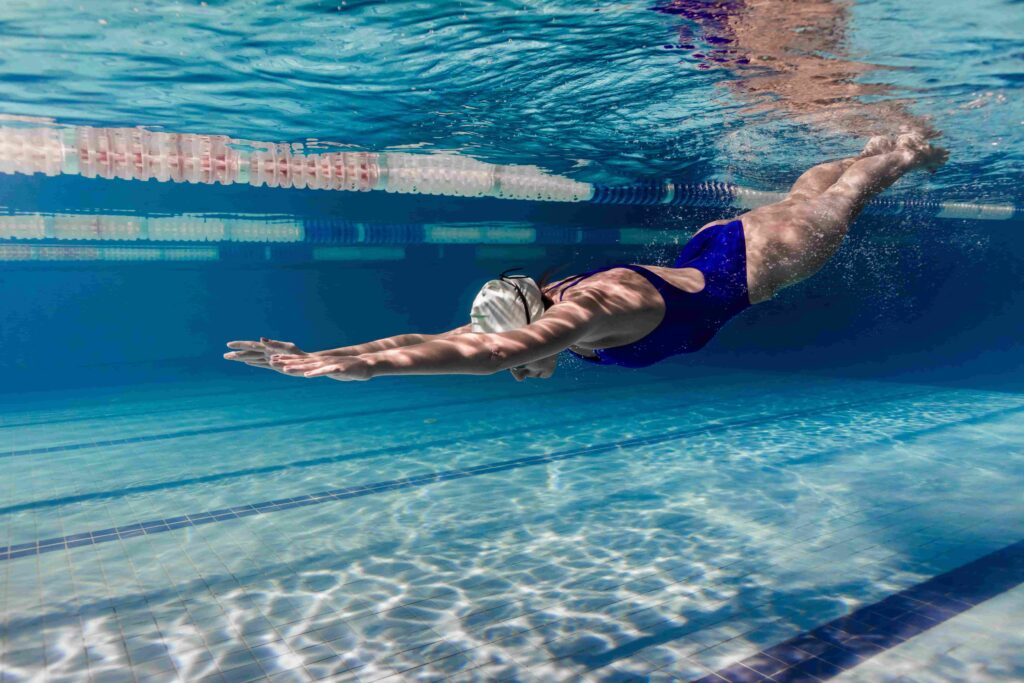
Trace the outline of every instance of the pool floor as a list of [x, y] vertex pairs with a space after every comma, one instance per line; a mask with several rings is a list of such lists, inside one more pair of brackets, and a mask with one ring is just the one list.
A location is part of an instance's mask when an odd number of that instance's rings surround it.
[[[8, 681], [719, 681], [1024, 681], [1020, 634], [1024, 629], [1024, 395], [913, 384], [666, 365], [642, 372], [571, 370], [550, 381], [516, 384], [508, 378], [392, 378], [351, 385], [254, 372], [117, 388], [0, 397], [0, 598], [3, 612], [0, 679]], [[836, 634], [827, 651], [812, 648], [827, 634]]]

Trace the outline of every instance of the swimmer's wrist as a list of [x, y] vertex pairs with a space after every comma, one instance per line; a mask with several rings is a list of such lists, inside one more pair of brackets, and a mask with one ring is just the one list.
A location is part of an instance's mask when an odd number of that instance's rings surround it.
[[381, 367], [379, 369], [380, 359], [374, 358], [367, 356], [359, 356], [360, 360], [364, 363], [367, 378], [372, 378], [380, 374]]

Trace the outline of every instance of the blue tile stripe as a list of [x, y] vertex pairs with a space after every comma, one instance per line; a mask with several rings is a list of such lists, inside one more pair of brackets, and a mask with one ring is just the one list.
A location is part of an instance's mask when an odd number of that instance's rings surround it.
[[491, 474], [581, 457], [589, 457], [629, 448], [655, 445], [696, 435], [711, 434], [867, 405], [928, 395], [936, 392], [916, 390], [882, 397], [873, 397], [796, 410], [699, 425], [695, 427], [546, 454], [487, 463], [473, 467], [432, 472], [391, 480], [341, 488], [294, 497], [227, 508], [170, 518], [152, 520], [106, 529], [0, 547], [0, 561], [12, 560], [53, 551], [172, 531], [176, 529], [264, 514], [391, 491], [416, 487], [463, 478]]
[[[228, 480], [321, 466], [388, 455], [405, 455], [416, 450], [449, 447], [471, 440], [478, 441], [506, 435], [509, 429], [505, 428], [475, 433], [461, 433], [454, 437], [419, 440], [412, 445], [400, 444], [377, 448], [359, 450], [289, 462], [219, 472], [120, 488], [114, 490], [79, 493], [47, 499], [29, 500], [0, 507], [0, 516], [33, 510], [54, 508], [77, 503], [101, 500], [112, 500], [139, 494], [183, 488], [199, 484], [215, 483]], [[592, 416], [575, 421], [562, 419], [532, 424], [530, 429], [539, 429], [592, 422]], [[667, 379], [620, 385], [623, 388], [645, 388], [663, 381], [673, 381]], [[719, 389], [732, 383], [722, 380], [715, 385]], [[674, 408], [682, 408], [682, 403]]]
[[[468, 441], [486, 440], [507, 434], [507, 428], [482, 432], [460, 434], [454, 437], [421, 440], [412, 445], [405, 444], [360, 450], [264, 466], [252, 467], [125, 487], [113, 490], [78, 493], [46, 499], [31, 500], [0, 507], [0, 517], [32, 510], [56, 508], [77, 503], [119, 499], [135, 495], [184, 488], [195, 485], [215, 483], [253, 476], [261, 476], [286, 471], [312, 468], [382, 456], [398, 456], [432, 448], [449, 448]], [[786, 465], [799, 465], [812, 459], [817, 462], [877, 443], [901, 442], [940, 432], [949, 429], [982, 422], [1003, 416], [1024, 412], [1024, 405], [996, 409], [951, 422], [944, 422], [920, 429], [880, 436], [877, 440], [861, 441], [829, 451], [821, 451], [805, 456], [786, 460]], [[579, 420], [559, 420], [530, 425], [532, 430], [592, 422], [592, 416]]]
[[[223, 390], [174, 394], [177, 399], [173, 407], [153, 408], [142, 410], [136, 407], [123, 410], [112, 410], [108, 412], [69, 416], [65, 415], [70, 408], [55, 409], [56, 416], [32, 418], [0, 423], [0, 430], [44, 425], [51, 426], [61, 424], [102, 420], [195, 410], [196, 406], [181, 405], [182, 402], [198, 401], [228, 395], [237, 399], [240, 393], [264, 394], [272, 392], [287, 391], [304, 391], [297, 386], [267, 386], [249, 387], [241, 385], [229, 390]], [[156, 398], [143, 398], [138, 402], [143, 403], [157, 402]], [[303, 393], [310, 393], [308, 387]], [[25, 411], [24, 405], [20, 410]], [[164, 397], [163, 402], [168, 402]], [[0, 408], [4, 407], [0, 402]]]
[[952, 618], [959, 614], [1024, 582], [1024, 539], [969, 563], [925, 581], [767, 649], [728, 667], [698, 679], [696, 683], [789, 683], [827, 680]]
[[[360, 417], [399, 413], [425, 408], [423, 404], [414, 404], [389, 407], [383, 407], [284, 419], [256, 421], [248, 423], [189, 429], [139, 436], [15, 450], [0, 451], [0, 458], [59, 453], [92, 448], [116, 446], [243, 431], [254, 429], [271, 428], [312, 423], [354, 417]], [[522, 392], [516, 392], [496, 396], [463, 398], [431, 403], [429, 408], [441, 408], [522, 399]], [[618, 385], [617, 388], [677, 381], [671, 378], [661, 378], [653, 380], [647, 379]], [[579, 392], [578, 386], [535, 393], [532, 397], [547, 396]]]

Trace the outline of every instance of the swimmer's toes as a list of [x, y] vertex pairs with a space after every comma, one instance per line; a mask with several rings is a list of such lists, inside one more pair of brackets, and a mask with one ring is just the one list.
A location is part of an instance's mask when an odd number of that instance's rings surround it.
[[923, 152], [930, 147], [927, 141], [923, 135], [915, 132], [899, 135], [896, 139], [896, 148], [910, 150], [916, 152]]
[[862, 158], [874, 156], [892, 151], [896, 146], [896, 140], [894, 136], [886, 135], [880, 135], [871, 137], [858, 157]]
[[947, 161], [949, 157], [949, 153], [947, 149], [940, 147], [925, 144], [923, 147], [914, 149], [904, 149], [910, 168], [918, 168], [933, 172], [942, 167]]

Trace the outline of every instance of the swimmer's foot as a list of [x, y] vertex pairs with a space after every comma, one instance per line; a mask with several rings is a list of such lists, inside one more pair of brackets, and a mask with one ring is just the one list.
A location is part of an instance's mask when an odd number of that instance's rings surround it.
[[903, 153], [906, 162], [910, 168], [921, 168], [934, 172], [948, 161], [949, 152], [944, 148], [929, 144], [924, 136], [919, 133], [907, 133], [897, 137], [895, 143], [895, 150]]
[[897, 141], [895, 136], [889, 135], [881, 135], [871, 137], [860, 154], [856, 157], [859, 159], [874, 156], [892, 151], [896, 149]]

